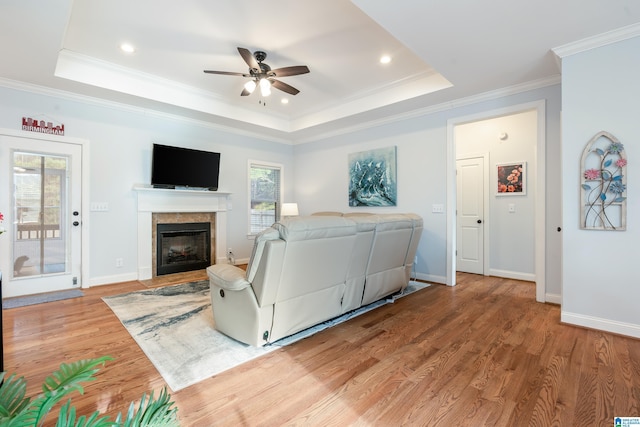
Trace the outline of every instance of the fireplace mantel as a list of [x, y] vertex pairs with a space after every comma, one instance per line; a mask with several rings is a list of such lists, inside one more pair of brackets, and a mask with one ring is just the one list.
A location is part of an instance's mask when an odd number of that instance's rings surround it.
[[230, 193], [215, 191], [180, 189], [161, 189], [146, 185], [137, 185], [133, 187], [137, 195], [137, 202], [138, 270], [138, 280], [144, 280], [151, 279], [153, 274], [152, 256], [154, 248], [152, 248], [152, 214], [167, 212], [216, 212], [215, 229], [216, 263], [226, 263], [227, 233], [227, 211], [231, 210]]

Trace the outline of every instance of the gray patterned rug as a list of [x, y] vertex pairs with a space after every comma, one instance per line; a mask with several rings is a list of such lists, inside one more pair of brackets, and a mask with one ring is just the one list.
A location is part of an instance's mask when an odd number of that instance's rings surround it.
[[[299, 340], [392, 301], [399, 297], [382, 300], [360, 309], [283, 339], [271, 345], [259, 348], [249, 346], [229, 338], [214, 329], [213, 317], [209, 295], [209, 282], [205, 280], [177, 285], [134, 292], [103, 298], [157, 369], [172, 390], [177, 391], [236, 366]], [[430, 285], [412, 281], [404, 294], [405, 295]]]

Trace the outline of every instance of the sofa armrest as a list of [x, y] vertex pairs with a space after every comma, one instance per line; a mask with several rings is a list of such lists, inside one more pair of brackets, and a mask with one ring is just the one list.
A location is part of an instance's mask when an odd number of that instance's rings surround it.
[[215, 264], [207, 268], [207, 273], [210, 279], [210, 282], [223, 289], [233, 291], [239, 291], [249, 286], [250, 284], [246, 279], [244, 270], [235, 266], [227, 264]]

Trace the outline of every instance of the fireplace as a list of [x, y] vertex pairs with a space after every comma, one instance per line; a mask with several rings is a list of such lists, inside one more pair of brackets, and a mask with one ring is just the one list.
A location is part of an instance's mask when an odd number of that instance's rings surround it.
[[134, 190], [137, 195], [138, 225], [137, 229], [138, 239], [138, 280], [146, 280], [151, 279], [157, 275], [156, 268], [157, 264], [156, 237], [158, 223], [174, 223], [211, 222], [211, 247], [210, 264], [223, 263], [227, 262], [225, 257], [227, 245], [227, 222], [228, 212], [231, 208], [230, 193], [209, 191], [157, 189], [147, 185], [135, 185]]
[[162, 275], [203, 269], [211, 265], [210, 259], [211, 247], [211, 225], [208, 221], [200, 223], [157, 223], [156, 238], [156, 275]]

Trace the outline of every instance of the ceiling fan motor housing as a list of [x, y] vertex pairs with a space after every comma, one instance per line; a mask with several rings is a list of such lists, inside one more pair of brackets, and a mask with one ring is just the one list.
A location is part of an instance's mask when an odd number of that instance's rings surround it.
[[258, 62], [261, 62], [265, 60], [267, 56], [267, 54], [263, 51], [255, 51], [253, 55]]

